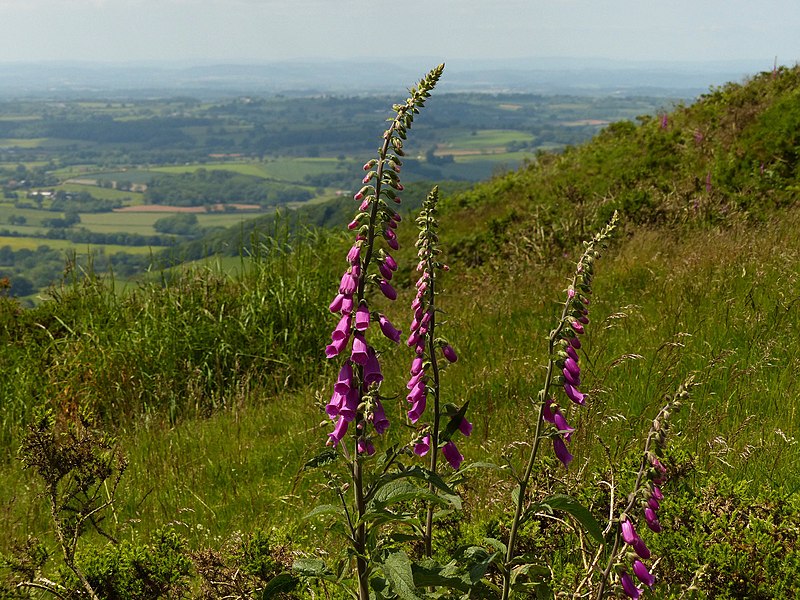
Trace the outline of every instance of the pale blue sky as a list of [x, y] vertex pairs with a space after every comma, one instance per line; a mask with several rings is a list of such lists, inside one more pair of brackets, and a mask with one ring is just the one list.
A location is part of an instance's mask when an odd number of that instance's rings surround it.
[[298, 58], [376, 58], [426, 56], [446, 61], [458, 58], [581, 57], [640, 60], [699, 61], [746, 59], [764, 60], [768, 69], [776, 55], [781, 64], [800, 62], [800, 1], [794, 0], [504, 0], [279, 0], [0, 0], [0, 62], [55, 60], [146, 61], [158, 60], [211, 62], [280, 60]]

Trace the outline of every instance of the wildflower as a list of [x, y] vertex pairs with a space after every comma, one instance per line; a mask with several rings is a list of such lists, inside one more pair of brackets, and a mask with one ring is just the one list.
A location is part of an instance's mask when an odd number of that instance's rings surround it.
[[397, 294], [393, 287], [384, 279], [379, 280], [379, 287], [381, 291], [384, 295], [386, 297], [390, 300], [394, 300], [397, 298]]
[[329, 443], [335, 447], [337, 446], [339, 442], [343, 439], [347, 431], [348, 427], [348, 423], [343, 417], [339, 417], [335, 427], [334, 431], [328, 434], [329, 438]]
[[442, 453], [450, 465], [454, 470], [458, 470], [462, 462], [464, 457], [461, 455], [456, 446], [452, 441], [448, 441], [442, 448]]
[[637, 599], [641, 596], [642, 590], [636, 586], [630, 576], [627, 572], [623, 571], [620, 575], [620, 581], [622, 588], [624, 592], [629, 598]]
[[351, 358], [352, 362], [362, 366], [366, 365], [368, 358], [368, 347], [362, 333], [356, 332], [353, 336], [353, 340]]
[[366, 305], [364, 302], [360, 303], [355, 316], [355, 329], [362, 332], [367, 329], [370, 321], [370, 314]]
[[371, 440], [360, 437], [357, 443], [357, 449], [359, 453], [365, 453], [368, 455], [373, 455], [375, 452], [375, 448], [373, 443]]
[[399, 343], [401, 334], [401, 331], [396, 329], [390, 321], [382, 314], [380, 313], [378, 321], [380, 328], [382, 332], [387, 338], [396, 343]]
[[561, 436], [554, 436], [553, 439], [554, 453], [555, 451], [556, 456], [562, 463], [567, 468], [573, 459], [573, 455], [569, 452]]
[[368, 386], [373, 384], [383, 382], [383, 377], [379, 363], [376, 354], [373, 348], [368, 347], [367, 358], [364, 368], [364, 384]]
[[390, 424], [388, 418], [386, 417], [384, 409], [380, 401], [377, 401], [373, 410], [370, 416], [375, 431], [379, 434], [383, 434], [388, 429]]
[[447, 344], [442, 347], [442, 352], [444, 356], [449, 362], [454, 363], [459, 359], [455, 351], [450, 344]]
[[652, 588], [654, 584], [655, 580], [653, 576], [649, 571], [645, 565], [640, 560], [636, 559], [633, 562], [633, 571], [637, 578], [644, 584]]
[[415, 443], [413, 451], [417, 455], [421, 457], [426, 455], [430, 449], [431, 440], [430, 435], [425, 434], [419, 441]]

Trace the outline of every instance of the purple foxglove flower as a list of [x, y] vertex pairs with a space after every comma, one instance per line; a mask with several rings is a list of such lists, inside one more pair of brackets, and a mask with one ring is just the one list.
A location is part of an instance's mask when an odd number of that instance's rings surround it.
[[637, 599], [641, 596], [642, 590], [636, 586], [630, 576], [627, 572], [622, 572], [620, 576], [620, 580], [621, 586], [624, 592], [629, 598]]
[[634, 573], [639, 580], [644, 584], [651, 588], [652, 588], [655, 582], [655, 579], [644, 564], [640, 560], [636, 559], [633, 562], [633, 569]]
[[[555, 418], [551, 404], [549, 398], [545, 403], [543, 407], [543, 419], [547, 422], [555, 424]], [[556, 406], [556, 410], [558, 405], [552, 404], [552, 406]]]
[[644, 509], [644, 515], [647, 525], [653, 532], [658, 533], [662, 532], [662, 528], [654, 510], [649, 506]]
[[344, 273], [341, 279], [339, 290], [340, 293], [347, 295], [352, 295], [356, 291], [357, 287], [357, 281], [353, 276], [350, 270]]
[[576, 388], [580, 385], [581, 382], [579, 377], [575, 376], [570, 370], [565, 367], [562, 371], [564, 377], [567, 382], [571, 385]]
[[420, 336], [417, 332], [412, 332], [408, 338], [406, 343], [408, 347], [416, 346], [420, 341]]
[[635, 530], [634, 526], [632, 522], [626, 518], [626, 519], [621, 522], [621, 534], [623, 539], [626, 544], [632, 545], [639, 537]]
[[564, 383], [564, 389], [567, 396], [570, 400], [577, 404], [581, 405], [585, 405], [585, 395], [578, 390], [569, 383]]
[[411, 377], [407, 383], [407, 389], [411, 390], [417, 386], [420, 382], [424, 376], [424, 373], [421, 371]]
[[341, 440], [345, 435], [347, 431], [348, 427], [348, 422], [344, 418], [340, 417], [337, 422], [334, 431], [328, 434], [329, 438], [329, 443], [335, 447], [336, 447]]
[[401, 331], [396, 329], [393, 325], [384, 315], [380, 314], [379, 317], [379, 325], [383, 334], [389, 339], [395, 343], [399, 343], [401, 335]]
[[426, 455], [430, 449], [430, 435], [425, 435], [419, 442], [415, 443], [413, 451], [416, 454], [421, 457]]
[[414, 387], [410, 391], [406, 398], [408, 402], [415, 402], [422, 398], [426, 396], [427, 392], [427, 388], [424, 381], [421, 378]]
[[345, 295], [342, 301], [341, 310], [342, 313], [352, 313], [354, 302], [353, 296], [351, 295]]
[[335, 342], [342, 339], [347, 339], [350, 335], [350, 324], [351, 318], [349, 314], [345, 314], [341, 316], [341, 317], [336, 327], [332, 333], [332, 340]]
[[353, 197], [355, 201], [360, 201], [364, 198], [364, 194], [360, 191], [359, 191]]
[[466, 418], [462, 418], [459, 424], [459, 430], [464, 436], [469, 437], [471, 434], [473, 427], [472, 423], [469, 422]]
[[393, 238], [387, 239], [387, 242], [388, 246], [394, 250], [398, 250], [399, 248], [399, 244], [396, 238], [397, 237]]
[[358, 391], [355, 389], [351, 389], [344, 397], [338, 415], [348, 422], [355, 420], [357, 412], [359, 397]]
[[338, 293], [334, 298], [330, 304], [329, 309], [331, 313], [336, 313], [341, 310], [343, 301], [345, 297], [343, 293]]
[[411, 306], [411, 310], [417, 311], [421, 306], [422, 301], [420, 296], [418, 296], [412, 301]]
[[425, 352], [425, 340], [421, 339], [417, 344], [414, 349], [415, 350], [415, 354], [419, 356], [423, 356]]
[[577, 350], [581, 348], [581, 343], [578, 337], [577, 336], [575, 337], [569, 338], [569, 343], [573, 348]]
[[397, 294], [393, 287], [384, 279], [379, 280], [379, 286], [384, 296], [393, 301], [397, 298]]
[[650, 496], [647, 501], [647, 505], [654, 511], [656, 511], [660, 508], [660, 504], [658, 500], [653, 496]]
[[412, 331], [416, 331], [419, 329], [420, 325], [420, 320], [415, 316], [412, 321], [410, 325], [410, 330]]
[[577, 321], [572, 321], [571, 320], [570, 325], [575, 332], [579, 334], [583, 334], [584, 333], [584, 329], [581, 323]]
[[415, 400], [408, 412], [408, 418], [412, 423], [416, 423], [420, 418], [424, 412], [426, 407], [426, 399], [424, 395]]
[[344, 348], [347, 344], [349, 338], [341, 338], [343, 339], [336, 340], [330, 345], [326, 346], [325, 352], [327, 358], [332, 358], [338, 355]]
[[383, 374], [382, 376], [380, 365], [374, 350], [369, 346], [367, 360], [364, 366], [364, 383], [368, 386], [374, 383], [379, 383], [383, 381]]
[[573, 459], [573, 455], [570, 454], [561, 436], [557, 436], [553, 438], [554, 453], [555, 451], [556, 456], [562, 463], [567, 468]]
[[357, 448], [358, 452], [362, 454], [365, 453], [370, 456], [375, 453], [375, 448], [373, 443], [371, 440], [360, 438], [357, 443]]
[[387, 254], [386, 254], [384, 258], [384, 262], [392, 271], [396, 271], [398, 268], [398, 266], [396, 262], [392, 257], [391, 255]]
[[365, 303], [360, 303], [355, 315], [355, 329], [359, 331], [364, 331], [368, 328], [370, 320], [370, 313]]
[[560, 410], [556, 410], [554, 414], [554, 425], [561, 431], [566, 433], [562, 434], [566, 441], [570, 441], [572, 432], [576, 430], [570, 426], [563, 415]]
[[458, 357], [454, 349], [448, 344], [442, 347], [442, 351], [444, 356], [449, 362], [453, 363], [457, 361]]
[[578, 320], [581, 324], [585, 325], [589, 324], [589, 320], [587, 316], [585, 314], [579, 317], [578, 316]]
[[463, 460], [463, 457], [458, 450], [457, 446], [452, 441], [448, 441], [442, 448], [442, 453], [450, 465], [454, 470], [458, 470]]
[[347, 261], [352, 265], [358, 262], [359, 260], [361, 248], [361, 244], [357, 243], [357, 244], [353, 245], [347, 255]]
[[396, 212], [394, 212], [391, 216], [392, 219], [398, 223], [402, 221], [402, 218], [400, 214]]
[[652, 491], [652, 496], [658, 500], [663, 500], [663, 494], [658, 486], [653, 486]]
[[573, 287], [571, 287], [567, 289], [568, 299], [570, 299], [574, 298], [576, 293]]
[[369, 208], [370, 202], [370, 198], [365, 198], [361, 203], [359, 206], [359, 210], [361, 211], [365, 211]]
[[356, 332], [353, 336], [353, 341], [351, 357], [352, 362], [363, 366], [366, 365], [368, 358], [368, 347], [362, 333]]
[[580, 368], [577, 361], [568, 356], [564, 361], [564, 365], [565, 369], [569, 370], [574, 376], [580, 376]]
[[631, 545], [634, 550], [638, 556], [645, 560], [650, 558], [651, 552], [642, 539], [637, 536], [637, 539]]
[[353, 376], [352, 364], [348, 361], [340, 368], [337, 381], [334, 387], [335, 391], [341, 394], [346, 394], [351, 389]]
[[357, 228], [359, 226], [359, 222], [358, 219], [355, 219], [348, 223], [347, 227], [349, 230], [353, 230]]
[[330, 400], [326, 406], [326, 413], [329, 418], [333, 419], [339, 416], [342, 406], [345, 400], [345, 395], [335, 390]]
[[383, 434], [389, 427], [389, 421], [386, 416], [384, 409], [380, 401], [377, 401], [371, 417], [373, 426], [377, 434]]
[[384, 279], [391, 280], [393, 276], [393, 272], [383, 261], [378, 264], [379, 271]]
[[579, 357], [575, 349], [574, 349], [571, 345], [567, 346], [566, 350], [567, 356], [571, 358], [577, 363], [579, 359]]
[[412, 361], [410, 371], [411, 375], [415, 375], [422, 371], [423, 365], [423, 358], [420, 356], [416, 356]]
[[387, 226], [392, 229], [396, 229], [398, 226], [396, 221], [392, 220], [391, 220], [387, 222]]

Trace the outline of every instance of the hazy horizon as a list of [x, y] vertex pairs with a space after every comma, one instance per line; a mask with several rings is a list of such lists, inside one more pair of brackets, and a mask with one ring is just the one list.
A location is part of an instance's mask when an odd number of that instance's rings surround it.
[[133, 64], [145, 62], [245, 63], [296, 60], [384, 60], [399, 56], [435, 58], [438, 62], [524, 59], [528, 57], [593, 57], [604, 60], [709, 62], [747, 60], [794, 65], [800, 58], [800, 4], [792, 0], [775, 0], [756, 3], [745, 0], [676, 0], [670, 3], [612, 0], [600, 4], [589, 0], [508, 0], [498, 3], [475, 0], [404, 0], [399, 10], [391, 3], [360, 0], [51, 0], [0, 0], [0, 21], [5, 27], [0, 43], [0, 63], [83, 61]]

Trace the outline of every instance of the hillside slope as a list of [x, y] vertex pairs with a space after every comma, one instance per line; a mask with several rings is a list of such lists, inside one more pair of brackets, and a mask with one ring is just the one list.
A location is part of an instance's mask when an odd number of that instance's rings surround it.
[[[495, 460], [521, 452], [534, 421], [531, 403], [543, 375], [547, 337], [580, 243], [617, 208], [623, 214], [624, 230], [598, 264], [590, 324], [582, 352], [584, 385], [591, 402], [570, 410], [575, 461], [567, 473], [552, 459], [543, 468], [555, 490], [578, 494], [600, 514], [608, 501], [602, 483], [617, 475], [609, 463], [640, 447], [642, 432], [669, 394], [691, 375], [698, 385], [675, 421], [673, 446], [665, 460], [674, 474], [662, 511], [665, 533], [658, 538], [660, 594], [678, 598], [690, 584], [706, 598], [784, 597], [800, 583], [795, 533], [800, 518], [797, 432], [800, 358], [800, 250], [798, 194], [800, 135], [800, 68], [762, 74], [743, 84], [730, 84], [662, 117], [612, 125], [591, 142], [558, 155], [540, 155], [536, 163], [444, 199], [439, 230], [450, 270], [441, 292], [445, 331], [461, 358], [444, 376], [444, 401], [469, 402], [474, 435], [462, 447], [468, 461]], [[336, 373], [321, 354], [334, 324], [326, 306], [346, 265], [348, 237], [319, 231], [300, 242], [279, 227], [236, 276], [205, 267], [116, 296], [106, 280], [81, 276], [33, 310], [23, 311], [8, 297], [0, 303], [4, 402], [2, 488], [15, 493], [4, 497], [0, 526], [9, 533], [8, 546], [32, 533], [45, 537], [48, 525], [34, 476], [13, 460], [25, 426], [49, 408], [63, 424], [89, 408], [100, 426], [117, 434], [129, 461], [113, 516], [116, 538], [140, 540], [169, 523], [191, 548], [235, 562], [232, 546], [256, 530], [277, 531], [304, 553], [332, 542], [320, 528], [300, 518], [324, 492], [322, 482], [302, 473], [301, 466], [323, 446], [330, 427], [322, 410]], [[445, 548], [498, 534], [510, 484], [499, 474], [468, 478], [462, 487], [467, 520], [450, 523]], [[580, 568], [569, 562], [579, 541], [570, 527], [555, 525], [556, 535], [543, 541], [539, 523], [524, 535], [530, 550], [551, 558], [556, 587], [569, 591]], [[396, 325], [409, 323], [416, 233], [406, 218], [399, 229], [398, 301], [385, 310]], [[410, 350], [390, 351], [387, 342], [384, 385], [403, 391]], [[401, 423], [388, 434], [396, 441], [406, 435]], [[95, 548], [108, 548], [107, 539], [90, 538]], [[402, 413], [404, 391], [391, 409]]]

